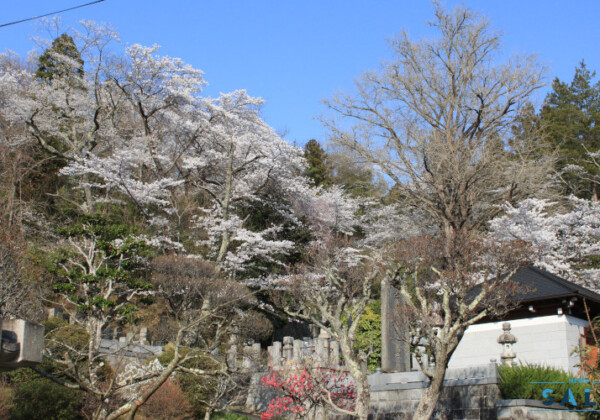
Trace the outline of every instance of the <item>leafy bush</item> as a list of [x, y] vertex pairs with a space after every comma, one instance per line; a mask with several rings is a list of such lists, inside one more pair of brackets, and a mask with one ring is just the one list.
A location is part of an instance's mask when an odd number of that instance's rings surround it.
[[71, 324], [67, 321], [56, 317], [53, 317], [46, 320], [43, 324], [45, 328], [46, 338], [50, 341], [46, 343], [46, 347], [52, 350], [60, 352], [64, 352], [67, 348], [66, 346], [76, 349], [79, 351], [84, 352], [87, 348], [89, 343], [90, 337], [89, 333], [83, 327]]
[[80, 414], [82, 407], [82, 396], [80, 392], [66, 388], [49, 380], [43, 379], [36, 379], [31, 381], [21, 383], [15, 386], [11, 400], [12, 406], [10, 410], [11, 419], [16, 420], [75, 420], [82, 419]]
[[369, 371], [374, 372], [380, 366], [381, 360], [381, 300], [376, 300], [369, 303], [366, 308], [359, 321], [355, 343], [356, 348], [364, 351], [369, 355], [368, 360], [368, 367]]
[[140, 409], [140, 414], [136, 418], [145, 418], [155, 420], [176, 420], [189, 419], [193, 418], [191, 405], [188, 402], [177, 381], [173, 379], [169, 379], [158, 389]]
[[[499, 385], [503, 398], [508, 399], [525, 399], [544, 400], [542, 394], [543, 390], [549, 388], [553, 390], [551, 395], [556, 403], [560, 403], [569, 388], [579, 405], [583, 403], [585, 396], [585, 389], [591, 388], [590, 384], [582, 383], [570, 383], [568, 381], [576, 378], [572, 375], [559, 369], [531, 364], [522, 364], [515, 366], [499, 365]], [[561, 383], [533, 383], [531, 382], [563, 382]]]

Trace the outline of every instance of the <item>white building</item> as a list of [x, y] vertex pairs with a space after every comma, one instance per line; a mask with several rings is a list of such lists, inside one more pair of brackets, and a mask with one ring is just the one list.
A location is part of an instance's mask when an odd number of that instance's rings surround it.
[[512, 345], [512, 351], [516, 354], [515, 363], [532, 363], [560, 368], [575, 373], [579, 372], [580, 356], [574, 350], [582, 344], [593, 344], [588, 329], [589, 325], [585, 311], [584, 299], [588, 307], [591, 319], [599, 313], [600, 295], [537, 268], [529, 267], [517, 272], [512, 279], [519, 284], [519, 290], [526, 290], [520, 297], [521, 302], [518, 308], [514, 310], [501, 320], [476, 324], [468, 328], [449, 363], [449, 368], [458, 368], [488, 364], [492, 360], [501, 361], [502, 346], [497, 340], [503, 331], [502, 324], [510, 321], [511, 332], [518, 341]]

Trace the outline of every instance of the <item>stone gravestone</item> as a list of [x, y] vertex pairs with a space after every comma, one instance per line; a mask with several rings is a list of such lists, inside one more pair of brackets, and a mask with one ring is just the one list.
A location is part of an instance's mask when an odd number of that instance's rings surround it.
[[382, 359], [381, 363], [383, 372], [401, 372], [410, 371], [410, 351], [408, 326], [402, 317], [400, 310], [402, 303], [402, 298], [398, 290], [391, 286], [384, 280], [382, 283], [381, 297], [382, 301], [381, 308], [381, 330], [382, 350], [381, 348]]

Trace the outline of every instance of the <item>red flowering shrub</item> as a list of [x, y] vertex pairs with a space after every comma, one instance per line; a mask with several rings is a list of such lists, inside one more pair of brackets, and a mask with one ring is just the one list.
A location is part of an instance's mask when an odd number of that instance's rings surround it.
[[318, 406], [334, 405], [347, 410], [353, 410], [356, 398], [356, 392], [353, 380], [346, 372], [342, 372], [332, 369], [316, 368], [311, 370], [303, 369], [296, 369], [292, 371], [277, 370], [271, 369], [268, 375], [264, 376], [261, 380], [263, 386], [280, 390], [283, 395], [275, 398], [269, 403], [267, 411], [261, 414], [261, 420], [270, 420], [282, 416], [292, 414], [294, 418], [301, 418], [307, 416], [311, 409]]

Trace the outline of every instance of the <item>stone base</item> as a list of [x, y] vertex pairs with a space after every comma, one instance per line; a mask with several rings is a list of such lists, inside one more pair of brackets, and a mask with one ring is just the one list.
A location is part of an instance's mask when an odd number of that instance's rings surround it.
[[565, 407], [555, 403], [550, 406], [547, 406], [536, 400], [516, 399], [518, 400], [501, 400], [496, 403], [498, 420], [576, 420], [580, 419], [579, 412], [572, 411], [568, 411]]

